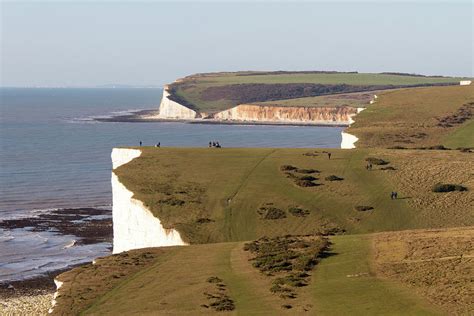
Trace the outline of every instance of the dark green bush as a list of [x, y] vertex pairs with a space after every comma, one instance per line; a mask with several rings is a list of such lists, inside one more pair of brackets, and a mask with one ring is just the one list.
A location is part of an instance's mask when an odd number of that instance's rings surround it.
[[299, 177], [300, 180], [304, 180], [311, 181], [317, 180], [318, 179], [310, 175], [307, 175]]
[[286, 212], [280, 209], [273, 207], [268, 207], [264, 206], [259, 208], [258, 213], [261, 217], [263, 219], [271, 220], [278, 219], [286, 218]]
[[397, 169], [391, 166], [386, 166], [388, 167], [383, 167], [379, 169], [381, 170], [395, 170]]
[[374, 165], [385, 165], [389, 164], [389, 161], [386, 161], [382, 159], [373, 157], [369, 157], [365, 159], [368, 162]]
[[307, 210], [297, 207], [291, 207], [287, 210], [294, 216], [299, 217], [304, 217], [310, 214], [310, 212], [311, 211]]
[[295, 184], [301, 187], [312, 187], [317, 186], [317, 184], [311, 181], [307, 180], [296, 179], [295, 182]]
[[367, 206], [359, 205], [354, 207], [356, 211], [366, 211], [373, 210], [374, 208], [370, 206]]
[[280, 168], [281, 171], [293, 171], [297, 169], [297, 168], [291, 165], [282, 165]]
[[446, 184], [438, 183], [433, 186], [432, 191], [435, 192], [440, 193], [444, 192], [461, 191], [467, 191], [467, 188], [461, 185], [455, 184]]
[[325, 179], [325, 180], [330, 181], [339, 181], [344, 180], [344, 179], [335, 175], [329, 175], [331, 176], [327, 176]]
[[321, 171], [314, 169], [301, 169], [299, 168], [295, 171], [299, 173], [308, 174], [318, 173]]

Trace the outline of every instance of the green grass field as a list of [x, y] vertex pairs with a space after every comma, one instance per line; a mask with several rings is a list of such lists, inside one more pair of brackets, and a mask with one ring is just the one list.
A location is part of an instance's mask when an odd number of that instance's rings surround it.
[[[54, 314], [107, 315], [130, 314], [204, 315], [216, 312], [203, 306], [207, 303], [206, 294], [213, 291], [212, 285], [205, 281], [210, 277], [218, 276], [225, 285], [227, 295], [235, 302], [235, 310], [228, 314], [251, 315], [270, 315], [310, 313], [312, 315], [384, 315], [433, 315], [440, 314], [439, 310], [418, 294], [395, 283], [377, 277], [371, 270], [373, 259], [370, 253], [370, 243], [373, 237], [366, 235], [332, 236], [332, 255], [324, 259], [311, 274], [309, 285], [298, 289], [298, 297], [291, 299], [280, 298], [269, 291], [271, 285], [269, 279], [252, 266], [243, 247], [243, 243], [224, 243], [163, 248], [138, 250], [130, 252], [130, 259], [146, 254], [154, 257], [147, 265], [138, 271], [124, 269], [120, 261], [114, 260], [116, 256], [101, 259], [96, 264], [75, 269], [60, 276], [62, 280], [76, 280], [65, 284], [58, 299], [59, 305]], [[111, 277], [117, 269], [123, 271], [120, 278]], [[86, 295], [92, 291], [102, 294], [92, 298]], [[100, 276], [104, 282], [90, 282]], [[72, 297], [82, 297], [82, 300], [71, 300]], [[290, 305], [291, 309], [282, 308], [286, 304]]]
[[[399, 146], [411, 148], [444, 144], [452, 148], [473, 146], [473, 123], [474, 86], [450, 86], [448, 87], [433, 87], [404, 89], [382, 92], [379, 96], [376, 103], [370, 106], [364, 111], [357, 115], [355, 122], [347, 131], [360, 139], [355, 146], [360, 147], [388, 147]], [[441, 119], [455, 115], [460, 108], [471, 105], [468, 111], [471, 116], [467, 116], [467, 121], [462, 124], [452, 124], [448, 128], [439, 125]]]
[[[430, 77], [399, 75], [363, 73], [334, 73], [330, 74], [316, 73], [267, 74], [263, 75], [257, 72], [250, 75], [241, 75], [244, 73], [221, 73], [202, 75], [195, 75], [187, 77], [178, 83], [174, 84], [176, 95], [185, 100], [195, 108], [202, 112], [211, 113], [223, 110], [240, 104], [233, 99], [225, 96], [217, 100], [204, 100], [203, 93], [207, 88], [222, 86], [240, 84], [321, 84], [330, 85], [341, 84], [362, 86], [377, 85], [416, 85], [425, 84], [456, 83], [464, 78], [444, 77]], [[285, 103], [288, 106], [294, 106], [290, 100]], [[298, 99], [294, 99], [296, 107], [299, 103]]]
[[[251, 240], [265, 235], [306, 234], [336, 230], [358, 233], [416, 228], [441, 227], [445, 225], [464, 225], [469, 212], [469, 204], [460, 204], [455, 213], [447, 206], [439, 208], [445, 215], [431, 216], [416, 208], [418, 199], [433, 199], [433, 203], [444, 203], [445, 196], [431, 194], [430, 189], [436, 182], [457, 181], [471, 181], [462, 177], [465, 172], [443, 174], [440, 169], [464, 165], [466, 171], [473, 167], [469, 155], [461, 152], [389, 150], [331, 150], [331, 160], [323, 150], [299, 149], [190, 148], [142, 148], [142, 156], [115, 170], [121, 182], [159, 218], [165, 227], [178, 229], [185, 240], [191, 243], [201, 243]], [[316, 169], [321, 172], [312, 174], [318, 186], [300, 187], [279, 168], [284, 165], [291, 165], [299, 168]], [[271, 220], [262, 219], [258, 213], [259, 208], [268, 203], [286, 212], [286, 218]], [[383, 166], [376, 166], [371, 172], [365, 169], [367, 157], [376, 157], [389, 161], [394, 170], [380, 170]], [[296, 217], [286, 211], [294, 206], [310, 210], [308, 217]], [[373, 207], [375, 211], [361, 212], [353, 209], [360, 204]], [[330, 175], [342, 176], [343, 181], [328, 181], [324, 179]], [[390, 191], [399, 191], [401, 199], [390, 200]], [[461, 202], [471, 193], [459, 192], [457, 200]], [[437, 165], [441, 159], [450, 160], [441, 166]], [[413, 167], [424, 170], [424, 174], [419, 172]], [[418, 173], [418, 179], [409, 178]], [[306, 175], [295, 173], [299, 178]], [[199, 219], [207, 219], [204, 224]]]

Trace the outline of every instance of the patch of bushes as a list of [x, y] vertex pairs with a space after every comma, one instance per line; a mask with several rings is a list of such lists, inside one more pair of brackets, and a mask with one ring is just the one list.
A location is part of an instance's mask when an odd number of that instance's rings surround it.
[[200, 224], [204, 224], [212, 222], [214, 222], [214, 220], [207, 218], [198, 218], [196, 221], [196, 223]]
[[185, 201], [172, 197], [162, 200], [159, 200], [160, 205], [161, 204], [164, 204], [174, 206], [181, 206], [185, 204]]
[[221, 280], [220, 278], [216, 276], [211, 276], [213, 277], [209, 277], [206, 281], [206, 282], [211, 283], [218, 283], [222, 282], [222, 278]]
[[298, 217], [305, 217], [310, 214], [310, 211], [308, 210], [297, 207], [290, 207], [288, 210], [291, 215]]
[[207, 304], [202, 304], [201, 307], [214, 309], [216, 311], [231, 311], [235, 309], [235, 305], [233, 300], [225, 293], [227, 291], [226, 286], [220, 278], [216, 276], [212, 276], [205, 281], [214, 285], [215, 287], [212, 293], [207, 292], [203, 293], [210, 302]]
[[461, 147], [456, 149], [460, 151], [460, 152], [467, 153], [472, 153], [472, 148], [466, 147]]
[[317, 180], [318, 179], [314, 177], [309, 175], [307, 175], [299, 177], [300, 180], [311, 181]]
[[389, 147], [386, 149], [408, 149], [408, 148], [401, 146], [396, 145], [396, 146]]
[[361, 212], [373, 210], [374, 208], [370, 206], [359, 205], [354, 207], [355, 210]]
[[386, 165], [390, 163], [389, 161], [386, 161], [382, 159], [373, 157], [369, 157], [365, 159], [368, 163], [375, 165]]
[[462, 191], [467, 191], [467, 188], [461, 185], [455, 184], [446, 184], [438, 183], [434, 185], [432, 189], [433, 192], [441, 193], [445, 192]]
[[320, 173], [320, 171], [315, 169], [301, 169], [300, 168], [296, 169], [297, 174], [298, 173], [307, 174]]
[[295, 182], [295, 184], [301, 187], [313, 187], [319, 185], [311, 181], [307, 180], [296, 179]]
[[451, 149], [446, 147], [443, 145], [433, 145], [435, 146], [423, 147], [417, 147], [414, 149], [425, 150], [451, 150]]
[[344, 180], [344, 179], [335, 175], [329, 175], [331, 176], [327, 176], [325, 179], [325, 180], [330, 181], [340, 181]]
[[257, 213], [261, 216], [262, 219], [269, 220], [273, 220], [286, 218], [286, 212], [282, 210], [275, 207], [267, 206], [263, 206], [258, 209]]
[[298, 168], [291, 165], [282, 165], [280, 168], [281, 171], [293, 171], [297, 169]]
[[381, 170], [395, 170], [397, 169], [391, 166], [386, 166], [388, 167], [383, 167], [379, 169]]
[[296, 288], [308, 285], [309, 272], [314, 268], [322, 254], [329, 248], [329, 243], [328, 239], [321, 236], [294, 236], [288, 235], [272, 238], [268, 238], [264, 237], [254, 241], [244, 244], [244, 250], [250, 252], [254, 255], [250, 260], [253, 266], [269, 277], [274, 277], [275, 272], [279, 275], [273, 279], [270, 291], [278, 295], [282, 298], [296, 298]]

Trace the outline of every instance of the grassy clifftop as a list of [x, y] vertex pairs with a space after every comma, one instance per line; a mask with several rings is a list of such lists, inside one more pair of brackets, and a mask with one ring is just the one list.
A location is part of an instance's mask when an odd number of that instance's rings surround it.
[[357, 147], [389, 147], [398, 146], [411, 148], [438, 145], [446, 145], [454, 148], [461, 147], [474, 147], [474, 127], [473, 123], [474, 113], [474, 85], [469, 86], [429, 87], [404, 89], [393, 91], [386, 91], [380, 94], [376, 103], [370, 106], [364, 111], [357, 115], [356, 122], [346, 131], [358, 137]]
[[[431, 77], [415, 75], [397, 74], [342, 73], [336, 72], [238, 72], [236, 73], [221, 73], [201, 74], [189, 76], [170, 85], [171, 99], [201, 112], [211, 113], [227, 109], [239, 104], [270, 101], [294, 99], [339, 93], [367, 91], [400, 87], [440, 84], [451, 84], [458, 83], [461, 78], [441, 77]], [[311, 102], [304, 106], [312, 106]]]
[[[340, 232], [359, 233], [416, 228], [445, 227], [474, 224], [472, 209], [472, 191], [451, 193], [447, 195], [431, 192], [431, 187], [438, 182], [449, 183], [462, 183], [470, 188], [474, 186], [466, 170], [474, 170], [471, 154], [454, 151], [385, 150], [381, 149], [331, 150], [331, 160], [323, 150], [297, 149], [232, 149], [196, 148], [192, 149], [172, 148], [142, 148], [143, 155], [115, 171], [121, 182], [159, 218], [165, 227], [178, 229], [185, 240], [191, 243], [202, 243], [251, 240], [263, 236]], [[371, 172], [365, 169], [369, 157], [383, 159], [387, 164], [375, 166]], [[390, 200], [390, 191], [399, 191], [399, 200]], [[358, 211], [356, 206], [371, 206], [374, 210]], [[333, 181], [332, 174], [342, 179]]]

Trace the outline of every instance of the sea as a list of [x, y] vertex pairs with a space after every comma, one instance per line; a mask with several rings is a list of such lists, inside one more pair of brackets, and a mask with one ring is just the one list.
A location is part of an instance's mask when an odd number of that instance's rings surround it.
[[[111, 182], [111, 149], [117, 146], [137, 146], [140, 141], [150, 146], [160, 142], [162, 147], [207, 147], [210, 140], [217, 140], [224, 147], [246, 147], [339, 148], [341, 140], [342, 127], [242, 125], [192, 124], [177, 122], [104, 122], [96, 119], [115, 117], [141, 110], [158, 109], [163, 89], [152, 88], [0, 88], [0, 221], [28, 218], [34, 218], [63, 210], [90, 208], [109, 211], [109, 218], [112, 203]], [[75, 244], [78, 238], [53, 228], [45, 230], [32, 227], [2, 227], [0, 231], [0, 282], [30, 278], [91, 260], [110, 253], [111, 242]], [[85, 219], [94, 219], [97, 214]]]

